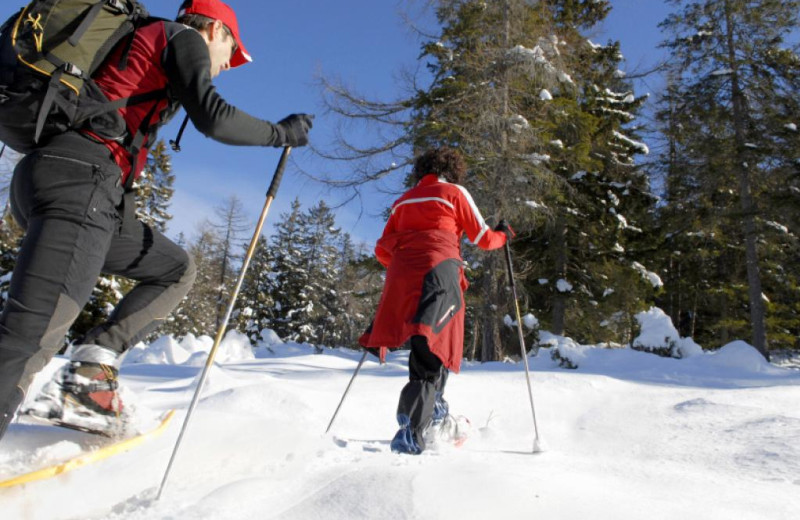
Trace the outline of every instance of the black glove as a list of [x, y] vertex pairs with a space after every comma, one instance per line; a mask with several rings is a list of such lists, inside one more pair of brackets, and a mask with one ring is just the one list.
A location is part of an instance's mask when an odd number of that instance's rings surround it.
[[502, 231], [507, 235], [509, 239], [514, 237], [516, 235], [515, 233], [509, 224], [505, 219], [501, 219], [497, 225], [495, 226], [494, 231]]
[[308, 132], [312, 128], [313, 115], [305, 114], [292, 114], [279, 122], [276, 126], [282, 138], [282, 143], [278, 146], [288, 146], [297, 147], [304, 146], [309, 143]]

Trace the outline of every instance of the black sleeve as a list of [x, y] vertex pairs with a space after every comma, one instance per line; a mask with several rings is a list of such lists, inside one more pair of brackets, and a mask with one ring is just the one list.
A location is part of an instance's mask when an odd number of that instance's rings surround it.
[[227, 103], [217, 92], [211, 81], [210, 72], [210, 60], [207, 46], [201, 35], [192, 29], [183, 29], [169, 39], [163, 60], [170, 90], [184, 108], [196, 128], [205, 135], [223, 143], [233, 145], [272, 146], [282, 146], [284, 139], [281, 130], [270, 122], [255, 118]]

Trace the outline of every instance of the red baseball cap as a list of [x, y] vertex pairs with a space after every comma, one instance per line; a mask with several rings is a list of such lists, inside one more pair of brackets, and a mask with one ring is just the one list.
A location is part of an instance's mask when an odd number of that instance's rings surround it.
[[234, 53], [229, 62], [229, 67], [234, 68], [252, 61], [252, 58], [245, 48], [241, 39], [235, 13], [231, 7], [219, 0], [193, 0], [184, 4], [178, 13], [178, 17], [187, 14], [195, 14], [204, 16], [220, 21], [230, 30], [237, 45], [237, 49]]

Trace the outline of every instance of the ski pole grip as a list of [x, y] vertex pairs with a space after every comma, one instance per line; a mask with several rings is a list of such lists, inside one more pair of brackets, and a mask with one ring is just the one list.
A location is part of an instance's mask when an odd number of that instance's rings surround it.
[[291, 152], [292, 146], [286, 146], [284, 148], [269, 188], [267, 192], [267, 198], [271, 198], [274, 199], [277, 193], [285, 168], [287, 160]]

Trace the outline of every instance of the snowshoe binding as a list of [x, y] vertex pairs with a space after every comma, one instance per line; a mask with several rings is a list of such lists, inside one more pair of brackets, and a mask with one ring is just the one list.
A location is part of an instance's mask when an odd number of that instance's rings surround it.
[[81, 361], [72, 361], [56, 374], [53, 380], [45, 385], [40, 393], [29, 407], [21, 411], [22, 414], [32, 416], [60, 426], [110, 437], [122, 437], [126, 435], [126, 418], [122, 401], [118, 392], [118, 371], [116, 367], [100, 363]]

